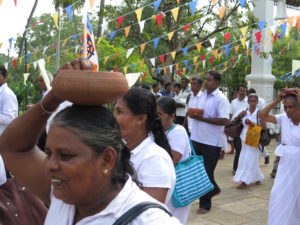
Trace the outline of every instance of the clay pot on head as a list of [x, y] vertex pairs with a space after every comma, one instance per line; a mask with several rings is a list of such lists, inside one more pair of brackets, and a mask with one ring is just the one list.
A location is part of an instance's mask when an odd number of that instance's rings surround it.
[[54, 93], [57, 97], [74, 103], [80, 105], [101, 105], [113, 102], [123, 95], [128, 91], [128, 83], [125, 77], [122, 73], [116, 72], [97, 72], [81, 70], [60, 70], [57, 75], [53, 82], [53, 89]]
[[203, 115], [204, 111], [202, 109], [194, 108], [188, 108], [188, 116], [192, 116]]

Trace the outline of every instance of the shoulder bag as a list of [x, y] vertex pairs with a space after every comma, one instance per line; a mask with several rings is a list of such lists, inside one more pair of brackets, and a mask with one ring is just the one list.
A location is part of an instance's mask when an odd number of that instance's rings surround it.
[[[270, 144], [271, 140], [269, 129], [265, 129], [267, 130], [262, 130], [261, 133], [261, 138], [260, 136], [259, 144], [263, 147], [268, 146]], [[258, 116], [260, 111], [257, 111], [257, 124], [261, 124], [259, 119]]]
[[243, 129], [243, 125], [242, 120], [243, 117], [242, 117], [240, 118], [238, 119], [240, 120], [235, 120], [231, 121], [231, 123], [230, 124], [225, 126], [224, 131], [225, 134], [230, 137], [233, 138], [239, 137]]

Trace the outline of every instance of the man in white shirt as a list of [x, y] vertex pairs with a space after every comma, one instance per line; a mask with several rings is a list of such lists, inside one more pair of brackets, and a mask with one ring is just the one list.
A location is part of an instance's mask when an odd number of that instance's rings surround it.
[[175, 124], [178, 124], [183, 125], [183, 124], [185, 117], [186, 113], [185, 110], [186, 104], [187, 94], [183, 92], [181, 92], [181, 87], [180, 83], [176, 83], [173, 85], [174, 89], [174, 99], [176, 103], [176, 113]]
[[6, 82], [7, 82], [7, 71], [4, 66], [0, 66], [0, 135], [1, 135], [10, 122], [15, 119], [18, 115], [18, 102], [16, 96], [13, 91], [9, 88]]
[[152, 86], [152, 93], [155, 97], [157, 99], [163, 95], [160, 93], [160, 85], [158, 83], [154, 83]]
[[[243, 84], [240, 84], [238, 87], [238, 97], [231, 102], [230, 119], [233, 120], [244, 110], [246, 110], [248, 107], [247, 88], [247, 86]], [[233, 174], [235, 174], [236, 170], [237, 170], [239, 157], [242, 146], [241, 140], [240, 137], [236, 137], [233, 139], [234, 147], [234, 148], [236, 151], [233, 163]]]
[[196, 154], [203, 156], [206, 171], [215, 188], [211, 191], [199, 199], [200, 200], [198, 213], [202, 214], [206, 213], [210, 210], [212, 197], [220, 193], [220, 189], [214, 179], [214, 171], [216, 167], [223, 144], [223, 131], [225, 125], [229, 124], [229, 107], [227, 107], [229, 103], [228, 99], [220, 92], [219, 87], [221, 80], [221, 75], [215, 71], [209, 71], [206, 76], [205, 84], [206, 90], [200, 97], [197, 106], [198, 109], [202, 109], [204, 112], [196, 115], [188, 115], [195, 120], [193, 120], [191, 139], [196, 152]]
[[[191, 83], [191, 87], [192, 93], [189, 97], [186, 109], [186, 113], [187, 113], [189, 108], [197, 108], [197, 105], [201, 95], [203, 93], [201, 90], [202, 85], [203, 81], [199, 78], [197, 77], [193, 77]], [[192, 130], [192, 126], [194, 119], [188, 116], [186, 116], [184, 124], [189, 134], [190, 134]]]
[[184, 77], [182, 78], [181, 79], [181, 92], [186, 94], [187, 95], [191, 94], [192, 92], [193, 91], [189, 88], [188, 84], [189, 82], [188, 78]]

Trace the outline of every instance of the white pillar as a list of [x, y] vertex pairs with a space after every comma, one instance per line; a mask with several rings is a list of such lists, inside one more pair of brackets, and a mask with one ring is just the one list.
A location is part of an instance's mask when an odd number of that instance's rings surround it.
[[[251, 63], [251, 73], [245, 77], [246, 82], [250, 83], [252, 88], [254, 88], [259, 96], [265, 99], [267, 104], [273, 102], [273, 89], [276, 78], [272, 74], [272, 65], [269, 60], [259, 56], [254, 52]], [[254, 0], [255, 7], [254, 10], [254, 15], [260, 20], [258, 21], [265, 20], [266, 24], [269, 28], [262, 31], [262, 36], [261, 41], [259, 47], [261, 52], [268, 52], [272, 51], [272, 45], [268, 39], [265, 47], [264, 44], [265, 37], [268, 37], [268, 31], [273, 20], [273, 16], [274, 2], [271, 0]], [[253, 43], [256, 43], [255, 35], [253, 38]]]

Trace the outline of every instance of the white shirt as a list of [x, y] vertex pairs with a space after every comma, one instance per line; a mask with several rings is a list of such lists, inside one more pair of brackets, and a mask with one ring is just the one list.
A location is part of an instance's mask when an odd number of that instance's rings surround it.
[[152, 90], [152, 94], [155, 96], [161, 96], [163, 95], [159, 92], [153, 92]]
[[[192, 93], [189, 100], [188, 104], [186, 108], [186, 113], [188, 110], [188, 108], [198, 108], [198, 103], [200, 100], [200, 98], [203, 93], [201, 90], [200, 90], [195, 97], [193, 93]], [[190, 133], [192, 132], [193, 122], [196, 121], [188, 116], [187, 118], [188, 120], [188, 128]]]
[[240, 102], [239, 98], [234, 99], [231, 103], [230, 115], [231, 114], [232, 114], [232, 118], [231, 118], [232, 120], [238, 116], [242, 111], [247, 109], [249, 107], [248, 104], [248, 100], [247, 96], [242, 100]]
[[176, 116], [186, 117], [185, 116], [186, 114], [185, 109], [186, 103], [186, 99], [188, 94], [186, 93], [179, 92], [178, 96], [175, 91], [174, 93], [175, 94], [174, 98], [175, 102], [180, 104], [184, 106], [182, 107], [180, 107], [176, 108]]
[[175, 170], [172, 160], [167, 151], [162, 148], [155, 143], [151, 138], [152, 137], [147, 137], [144, 141], [131, 151], [131, 155], [130, 160], [136, 172], [138, 180], [142, 185], [144, 187], [165, 188], [169, 188], [166, 199], [166, 203], [171, 198], [176, 181], [176, 177]]
[[289, 145], [296, 146], [300, 147], [300, 125], [295, 125], [292, 121], [292, 120], [288, 118], [288, 117], [284, 112], [283, 114], [275, 115], [276, 120], [277, 122], [281, 127], [281, 144], [285, 145]]
[[263, 98], [259, 97], [258, 96], [258, 101], [257, 108], [260, 112], [265, 106], [266, 104], [266, 102]]
[[11, 122], [18, 116], [18, 102], [16, 96], [12, 90], [8, 87], [7, 83], [4, 83], [0, 88], [0, 135], [2, 134], [5, 129], [9, 124]]
[[[142, 202], [147, 201], [158, 203], [156, 200], [143, 191], [134, 183], [130, 177], [129, 177], [125, 184], [123, 188], [119, 193], [109, 204], [105, 209], [98, 213], [94, 215], [87, 217], [76, 223], [76, 225], [111, 225], [128, 210], [134, 206]], [[72, 225], [74, 220], [75, 210], [76, 210], [74, 205], [69, 205], [58, 199], [53, 196], [51, 198], [51, 204], [46, 218], [45, 225]], [[154, 208], [150, 208], [138, 216], [130, 225], [162, 225], [160, 224], [169, 225], [180, 225], [179, 221], [174, 217], [171, 217], [161, 209]]]
[[[199, 103], [197, 108], [204, 110], [203, 118], [222, 118], [229, 119], [229, 102], [225, 95], [217, 88], [216, 90], [211, 93], [212, 94], [207, 95], [207, 90], [201, 95]], [[191, 135], [191, 140], [204, 144], [219, 147], [223, 147], [223, 139], [222, 135], [223, 135], [224, 126], [215, 125], [194, 119], [193, 123]]]
[[177, 152], [181, 154], [182, 156], [180, 160], [181, 161], [182, 161], [188, 158], [188, 157], [191, 152], [190, 140], [184, 127], [180, 125], [176, 124], [177, 125], [174, 124], [175, 127], [170, 131], [166, 131], [167, 138], [172, 150]]

